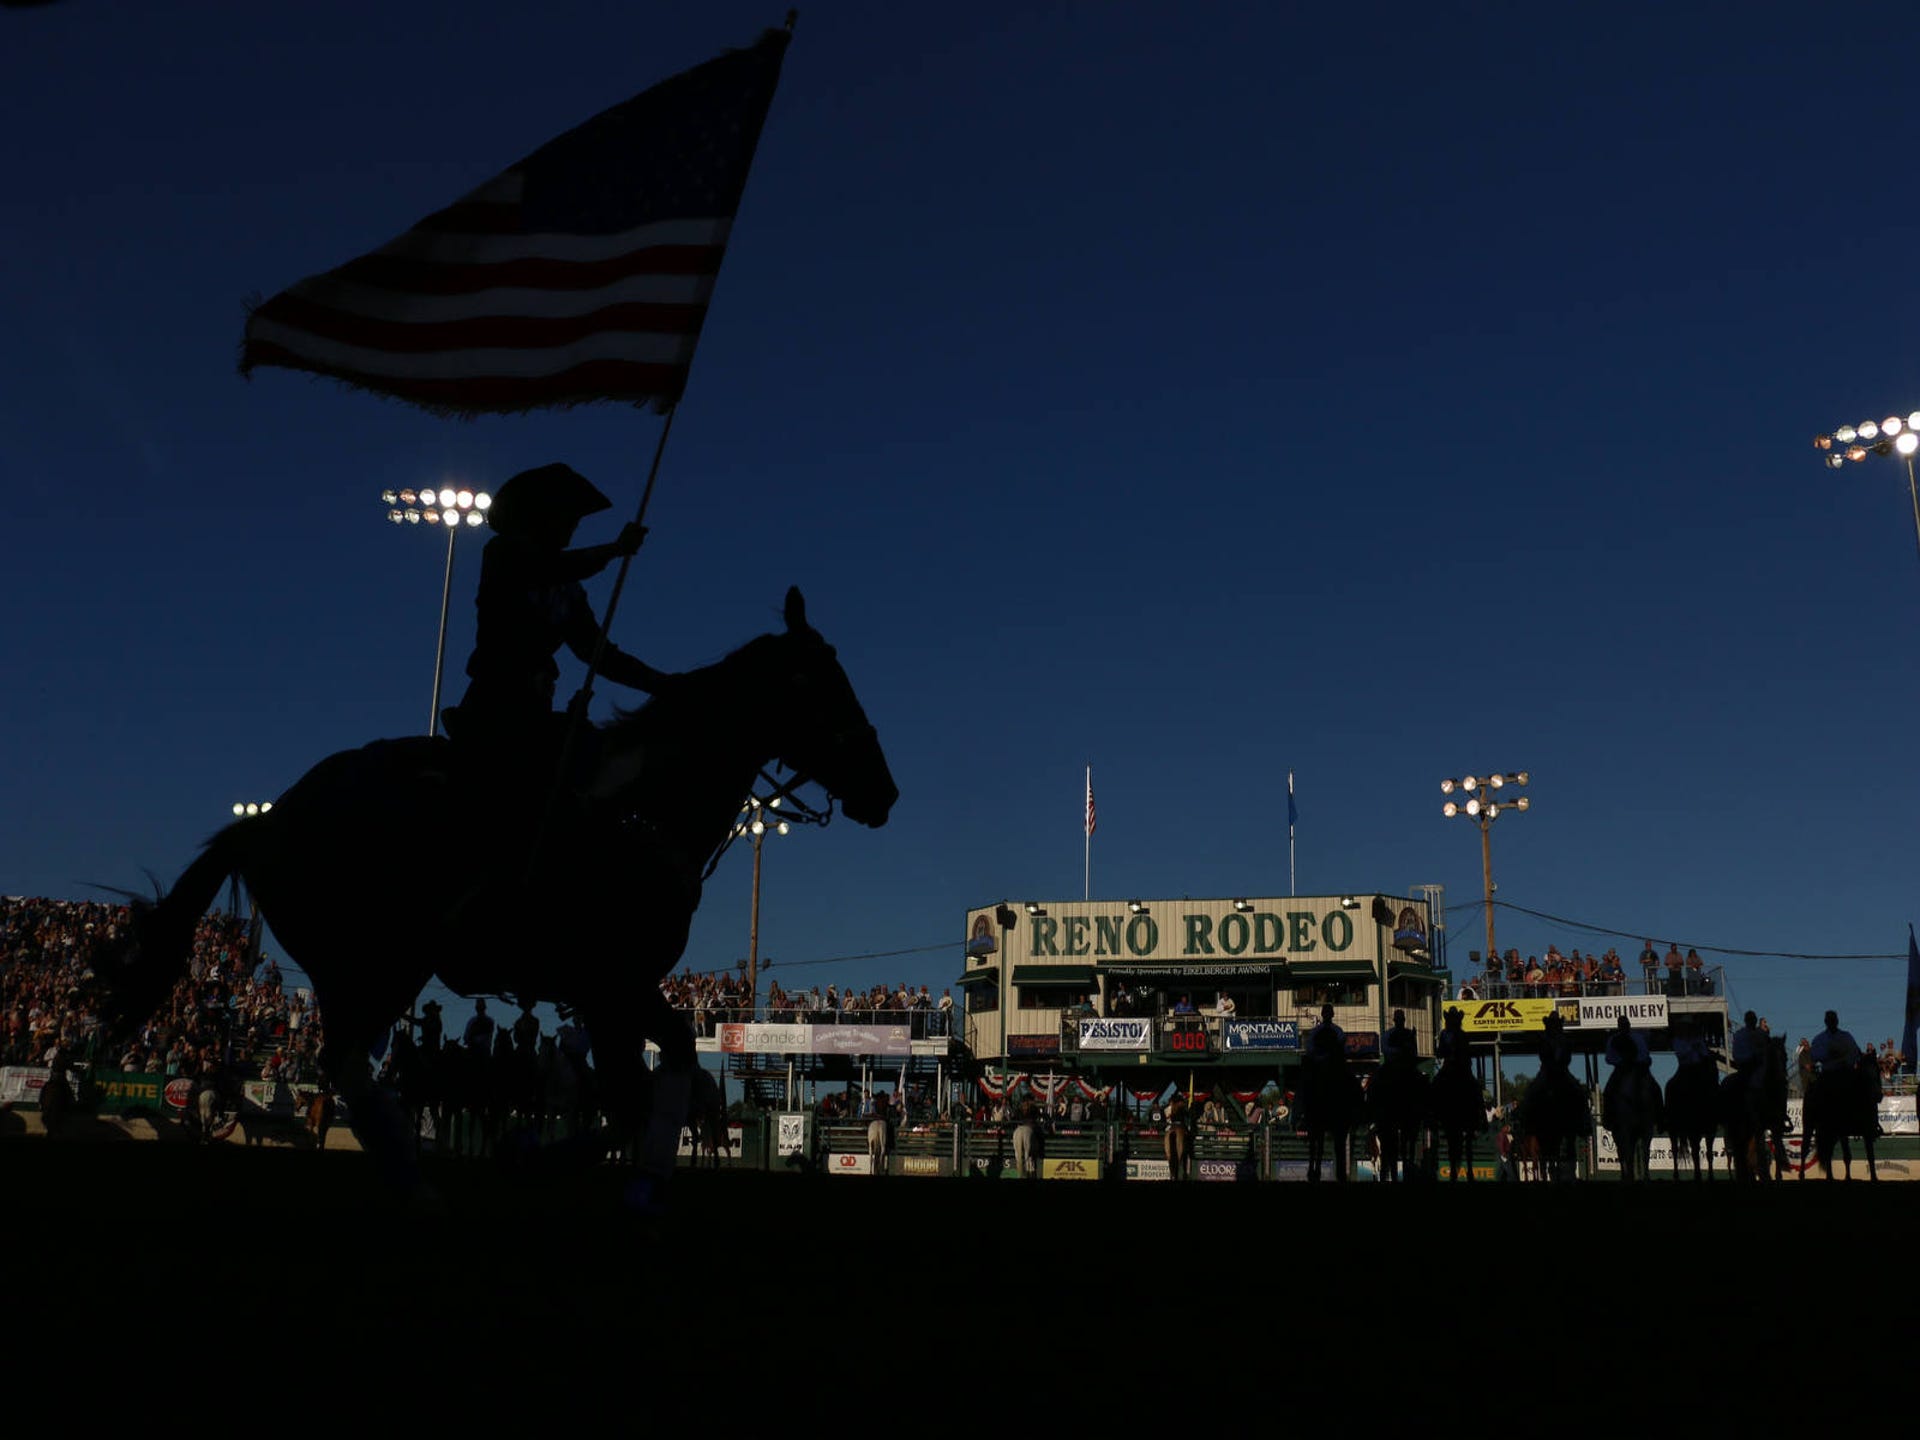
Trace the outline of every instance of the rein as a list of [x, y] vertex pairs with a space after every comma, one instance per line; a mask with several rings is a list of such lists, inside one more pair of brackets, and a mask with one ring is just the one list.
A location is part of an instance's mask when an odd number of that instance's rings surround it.
[[[828, 791], [825, 807], [817, 810], [796, 793], [799, 787], [813, 782], [810, 776], [798, 771], [783, 783], [762, 768], [758, 778], [769, 786], [769, 794], [751, 796], [741, 809], [741, 817], [757, 812], [773, 813], [777, 804], [791, 807], [779, 810], [780, 818], [791, 823], [825, 826], [830, 823], [833, 815], [834, 796]], [[750, 824], [740, 817], [714, 848], [701, 871], [701, 882], [711, 879], [722, 859], [734, 842], [750, 832]]]

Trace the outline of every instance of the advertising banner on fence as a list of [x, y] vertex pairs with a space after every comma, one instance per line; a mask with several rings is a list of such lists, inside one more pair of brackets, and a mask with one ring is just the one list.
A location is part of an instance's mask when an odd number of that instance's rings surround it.
[[[720, 1153], [730, 1158], [740, 1157], [743, 1152], [744, 1130], [740, 1124], [728, 1124], [726, 1132], [725, 1144]], [[690, 1127], [682, 1127], [676, 1153], [681, 1160], [695, 1156], [695, 1135]], [[713, 1154], [702, 1146], [700, 1152], [703, 1156]]]
[[1151, 1020], [1145, 1017], [1129, 1018], [1082, 1019], [1079, 1023], [1079, 1049], [1083, 1051], [1145, 1051], [1151, 1044]]
[[38, 1105], [40, 1092], [50, 1073], [47, 1067], [29, 1066], [0, 1066], [0, 1103]]
[[99, 1113], [120, 1113], [140, 1109], [161, 1110], [167, 1077], [161, 1074], [100, 1070], [92, 1072], [96, 1089], [96, 1108]]
[[1226, 1050], [1253, 1050], [1298, 1051], [1300, 1047], [1299, 1026], [1297, 1020], [1261, 1020], [1228, 1020], [1223, 1024], [1223, 1043]]
[[1443, 1007], [1446, 1012], [1458, 1010], [1463, 1016], [1462, 1028], [1468, 1032], [1482, 1033], [1532, 1031], [1544, 1031], [1546, 1016], [1554, 1012], [1556, 1002], [1551, 999], [1530, 998], [1450, 1002]]
[[1096, 1158], [1066, 1158], [1054, 1159], [1048, 1158], [1041, 1161], [1041, 1178], [1049, 1180], [1097, 1180], [1100, 1176], [1100, 1161]]
[[804, 1112], [782, 1112], [777, 1115], [776, 1154], [782, 1158], [809, 1153], [809, 1115]]
[[724, 1053], [758, 1053], [844, 1055], [907, 1055], [911, 1053], [910, 1029], [903, 1025], [823, 1025], [725, 1022], [718, 1027], [719, 1049]]
[[1580, 997], [1577, 1015], [1562, 1011], [1570, 1026], [1614, 1028], [1620, 1016], [1625, 1015], [1631, 1028], [1666, 1028], [1669, 1022], [1668, 1000], [1664, 995], [1644, 996], [1606, 996]]
[[1164, 1159], [1142, 1158], [1127, 1158], [1126, 1163], [1126, 1179], [1130, 1181], [1169, 1181], [1171, 1177], [1170, 1164]]

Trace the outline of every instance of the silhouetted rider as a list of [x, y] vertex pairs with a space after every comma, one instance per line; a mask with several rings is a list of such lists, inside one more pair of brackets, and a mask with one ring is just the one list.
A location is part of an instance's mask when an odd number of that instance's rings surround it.
[[[562, 643], [581, 661], [591, 663], [602, 634], [581, 583], [615, 559], [636, 553], [646, 535], [646, 527], [628, 523], [612, 543], [567, 549], [582, 518], [610, 508], [611, 502], [591, 482], [561, 462], [517, 473], [503, 485], [487, 517], [494, 533], [484, 549], [477, 598], [477, 638], [466, 668], [470, 683], [459, 705], [447, 712], [448, 731], [458, 748], [513, 777], [546, 780], [560, 740], [553, 703], [559, 671], [555, 656]], [[621, 685], [652, 694], [672, 678], [608, 643], [599, 652], [598, 673]]]

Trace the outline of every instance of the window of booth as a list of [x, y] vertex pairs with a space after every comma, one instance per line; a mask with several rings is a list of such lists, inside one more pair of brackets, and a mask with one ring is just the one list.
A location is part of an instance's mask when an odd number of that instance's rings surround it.
[[1324, 982], [1296, 984], [1293, 991], [1296, 1007], [1312, 1009], [1327, 1004], [1338, 1006], [1355, 1006], [1367, 1003], [1369, 982], [1365, 980], [1330, 980]]
[[1057, 1009], [1071, 1012], [1088, 1004], [1094, 992], [1090, 987], [1022, 985], [1017, 987], [1018, 995], [1017, 1006], [1021, 1009]]
[[972, 982], [966, 988], [966, 1004], [968, 1012], [976, 1014], [998, 1011], [999, 1005], [998, 984], [993, 978]]

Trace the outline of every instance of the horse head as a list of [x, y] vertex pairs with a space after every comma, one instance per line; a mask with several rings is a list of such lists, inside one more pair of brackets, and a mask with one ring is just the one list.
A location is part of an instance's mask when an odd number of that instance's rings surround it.
[[795, 773], [785, 790], [810, 782], [822, 785], [856, 823], [883, 826], [899, 794], [877, 736], [833, 649], [807, 621], [802, 595], [795, 587], [787, 593], [784, 630], [753, 639], [717, 663], [686, 673], [641, 709], [622, 713], [603, 728], [599, 766], [589, 791], [597, 801], [654, 815], [690, 812], [709, 824], [734, 813], [759, 770], [777, 761]]
[[787, 592], [784, 614], [786, 629], [772, 650], [775, 673], [767, 683], [786, 698], [785, 721], [777, 738], [777, 759], [800, 776], [819, 784], [840, 802], [843, 813], [856, 822], [876, 828], [885, 824], [899, 793], [877, 735], [833, 649], [807, 621], [803, 596], [796, 586]]

